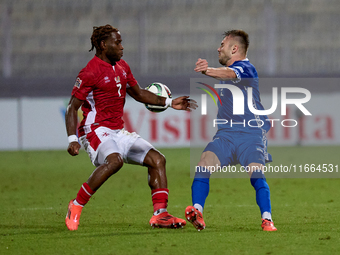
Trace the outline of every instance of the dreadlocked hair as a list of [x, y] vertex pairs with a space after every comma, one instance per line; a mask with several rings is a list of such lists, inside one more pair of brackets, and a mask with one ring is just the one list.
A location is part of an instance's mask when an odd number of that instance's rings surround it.
[[100, 52], [101, 50], [100, 45], [101, 41], [105, 40], [110, 37], [112, 32], [116, 32], [120, 31], [116, 28], [111, 26], [111, 25], [108, 24], [104, 26], [94, 27], [93, 28], [93, 32], [91, 38], [91, 42], [92, 46], [90, 50], [88, 51], [92, 51], [95, 47], [96, 50]]

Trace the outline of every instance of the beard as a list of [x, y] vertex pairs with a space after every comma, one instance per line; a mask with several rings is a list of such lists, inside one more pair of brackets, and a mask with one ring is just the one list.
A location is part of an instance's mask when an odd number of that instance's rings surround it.
[[223, 59], [219, 59], [219, 63], [224, 66], [226, 65], [226, 61]]
[[226, 65], [227, 61], [226, 59], [219, 59], [219, 63], [224, 66]]
[[121, 55], [117, 53], [118, 52], [113, 49], [111, 48], [107, 51], [106, 56], [110, 61], [112, 63], [118, 62], [121, 59]]
[[106, 55], [108, 59], [109, 59], [112, 64], [119, 61], [121, 58], [119, 56], [115, 55], [110, 55], [108, 54]]
[[221, 55], [219, 58], [219, 63], [224, 66], [225, 66], [230, 58], [229, 58], [226, 56], [222, 57]]

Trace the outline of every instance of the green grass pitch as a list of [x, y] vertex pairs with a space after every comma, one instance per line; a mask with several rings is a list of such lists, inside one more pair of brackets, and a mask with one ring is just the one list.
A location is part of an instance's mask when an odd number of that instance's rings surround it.
[[[234, 254], [338, 254], [340, 250], [340, 179], [336, 178], [268, 178], [271, 194], [273, 217], [278, 232], [263, 232], [260, 227], [260, 213], [255, 201], [255, 193], [247, 178], [235, 179], [211, 179], [211, 191], [206, 203], [204, 217], [208, 228], [198, 233], [191, 224], [182, 229], [153, 229], [147, 224], [153, 211], [146, 169], [138, 166], [126, 165], [103, 185], [93, 197], [83, 211], [78, 231], [72, 232], [68, 231], [64, 223], [68, 203], [70, 199], [74, 198], [80, 187], [94, 169], [84, 151], [77, 157], [70, 157], [66, 151], [26, 151], [22, 152], [0, 152], [0, 254]], [[167, 158], [167, 168], [168, 184], [170, 190], [168, 211], [175, 216], [184, 218], [184, 210], [191, 202], [191, 186], [192, 180], [189, 176], [190, 149], [161, 149]], [[275, 164], [324, 163], [339, 163], [340, 147], [275, 147], [269, 148]]]

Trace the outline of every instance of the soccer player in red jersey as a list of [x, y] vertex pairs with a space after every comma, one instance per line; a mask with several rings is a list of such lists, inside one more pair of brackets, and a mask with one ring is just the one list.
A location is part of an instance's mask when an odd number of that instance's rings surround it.
[[81, 107], [83, 114], [83, 118], [78, 129], [78, 135], [93, 164], [97, 167], [86, 182], [82, 185], [76, 197], [69, 202], [65, 223], [69, 230], [77, 230], [82, 209], [86, 205], [90, 198], [110, 176], [119, 171], [125, 163], [147, 166], [148, 170], [154, 213], [149, 222], [152, 227], [160, 227], [179, 228], [186, 224], [185, 220], [170, 215], [167, 211], [168, 194], [165, 164], [165, 157], [148, 142], [135, 133], [130, 133], [124, 130], [124, 123], [122, 119], [126, 93], [139, 102], [152, 105], [169, 106], [175, 109], [190, 111], [197, 107], [197, 103], [186, 96], [179, 97], [173, 100], [158, 96], [140, 87], [131, 72], [129, 65], [122, 59], [123, 53], [122, 39], [119, 30], [109, 25], [94, 27], [91, 39], [92, 46], [91, 50], [96, 49], [96, 54], [80, 72], [72, 91], [72, 96], [68, 105], [65, 118], [69, 144], [67, 149], [69, 154], [74, 156], [79, 154], [80, 145], [76, 134], [77, 128], [77, 111]]

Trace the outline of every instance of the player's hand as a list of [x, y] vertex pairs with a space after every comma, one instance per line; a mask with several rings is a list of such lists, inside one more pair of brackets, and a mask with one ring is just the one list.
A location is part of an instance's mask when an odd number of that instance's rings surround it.
[[196, 63], [196, 66], [194, 70], [194, 71], [198, 72], [202, 72], [204, 75], [207, 70], [208, 68], [208, 63], [206, 59], [202, 59], [200, 57]]
[[190, 111], [195, 110], [198, 106], [196, 101], [192, 99], [189, 99], [189, 96], [182, 96], [172, 100], [172, 102], [171, 107], [177, 110], [183, 110]]
[[78, 142], [71, 142], [71, 144], [70, 142], [67, 150], [70, 155], [75, 156], [79, 154], [79, 150], [81, 146]]

